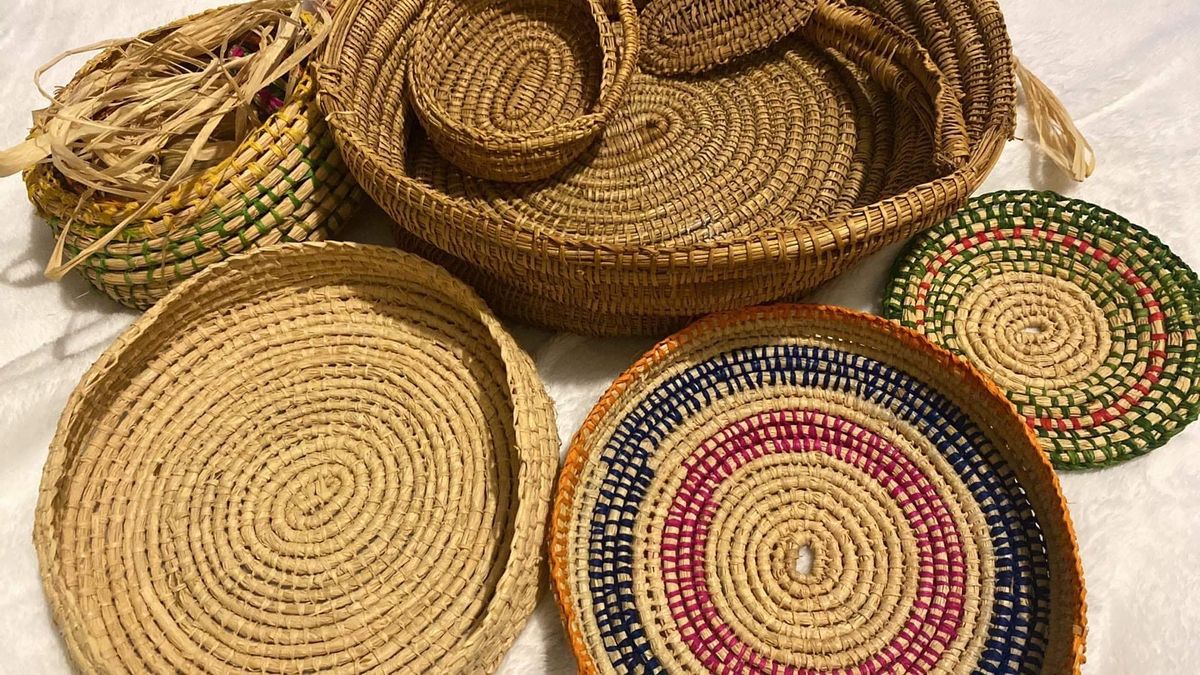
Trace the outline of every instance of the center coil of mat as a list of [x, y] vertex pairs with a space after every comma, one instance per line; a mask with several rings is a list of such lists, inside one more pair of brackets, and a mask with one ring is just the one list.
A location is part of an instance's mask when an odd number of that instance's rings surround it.
[[[552, 564], [561, 606], [584, 672], [754, 673], [1067, 672], [1078, 663], [1083, 614], [1078, 564], [1063, 503], [1048, 463], [1040, 459], [1031, 435], [997, 391], [934, 373], [963, 367], [903, 355], [931, 348], [914, 336], [895, 340], [884, 322], [841, 311], [787, 306], [715, 316], [664, 342], [624, 375], [602, 400], [575, 439], [560, 481], [554, 521]], [[1038, 466], [1035, 474], [1013, 469], [1019, 461]], [[962, 398], [974, 387], [984, 406]]]

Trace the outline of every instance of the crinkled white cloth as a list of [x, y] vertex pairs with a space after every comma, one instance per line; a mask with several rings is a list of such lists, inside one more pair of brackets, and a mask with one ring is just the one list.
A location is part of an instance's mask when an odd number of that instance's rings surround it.
[[[1191, 0], [1003, 0], [1017, 54], [1058, 93], [1098, 151], [1099, 168], [1089, 181], [1079, 186], [1045, 163], [1027, 144], [1011, 143], [984, 188], [1050, 188], [1106, 206], [1155, 232], [1194, 267], [1200, 266], [1200, 39], [1200, 4]], [[44, 280], [40, 272], [53, 244], [47, 227], [33, 215], [19, 177], [0, 180], [0, 406], [0, 671], [29, 675], [68, 672], [68, 663], [43, 599], [31, 537], [34, 506], [43, 462], [59, 414], [76, 382], [99, 353], [134, 318], [73, 275], [61, 284]], [[1063, 482], [1078, 532], [1088, 587], [1089, 627], [1086, 674], [1195, 673], [1200, 654], [1200, 425], [1196, 425], [1153, 454], [1109, 470], [1064, 475]], [[34, 69], [60, 51], [102, 39], [134, 34], [221, 0], [0, 0], [0, 146], [23, 139], [32, 109], [43, 105], [30, 80]], [[652, 343], [650, 339], [599, 340], [513, 328], [533, 356], [557, 406], [560, 433], [565, 443], [610, 380]], [[505, 673], [570, 673], [575, 669], [549, 594], [503, 664]], [[820, 300], [860, 309], [876, 310], [884, 273], [895, 252], [894, 246], [845, 274], [816, 295]], [[347, 237], [384, 243], [390, 238], [378, 212], [368, 211]], [[64, 83], [78, 59], [51, 74], [50, 83]]]

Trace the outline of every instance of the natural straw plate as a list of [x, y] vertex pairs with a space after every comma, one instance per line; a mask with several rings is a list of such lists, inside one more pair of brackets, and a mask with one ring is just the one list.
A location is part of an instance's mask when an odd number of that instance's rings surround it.
[[1004, 396], [977, 370], [905, 328], [866, 314], [809, 305], [778, 305], [713, 315], [664, 340], [611, 385], [572, 441], [557, 490], [551, 536], [552, 579], [582, 673], [1042, 673], [1050, 675], [1078, 672], [1083, 656], [1085, 625], [1084, 588], [1074, 533], [1055, 474], [1032, 434]]
[[953, 23], [919, 12], [915, 16], [937, 23], [927, 54], [911, 36], [863, 9], [823, 0], [797, 35], [699, 77], [666, 78], [639, 72], [599, 140], [560, 173], [543, 182], [507, 184], [477, 179], [444, 160], [406, 112], [397, 91], [407, 53], [407, 35], [420, 6], [419, 1], [351, 0], [342, 5], [320, 68], [320, 100], [348, 163], [368, 192], [398, 223], [401, 242], [448, 266], [469, 281], [502, 313], [554, 328], [601, 334], [658, 332], [700, 313], [796, 294], [821, 283], [867, 253], [939, 221], [960, 206], [988, 170], [1011, 131], [1014, 99], [1012, 60], [1000, 13], [992, 2], [951, 2]]
[[1094, 468], [1118, 463], [1160, 447], [1200, 414], [1200, 284], [1195, 273], [1154, 235], [1109, 210], [1049, 192], [996, 192], [972, 200], [965, 209], [913, 241], [898, 259], [884, 302], [885, 314], [972, 361], [994, 379], [1037, 433], [1054, 464], [1062, 468]]
[[[250, 248], [282, 242], [320, 240], [339, 228], [356, 204], [358, 191], [341, 158], [316, 103], [315, 82], [310, 65], [305, 65], [286, 101], [255, 131], [249, 134], [228, 158], [185, 185], [180, 186], [125, 227], [117, 238], [76, 267], [90, 282], [123, 305], [146, 309], [180, 282], [211, 264]], [[57, 236], [66, 222], [71, 224], [64, 246], [68, 258], [73, 258], [145, 205], [137, 201], [109, 195], [88, 196], [49, 163], [39, 163], [24, 174], [29, 196], [40, 215], [49, 221]], [[214, 17], [227, 8], [217, 8], [142, 34], [138, 39], [152, 43], [169, 31], [198, 19]], [[74, 78], [102, 69], [121, 53], [113, 47], [89, 62]], [[305, 19], [311, 26], [316, 19], [307, 14]]]
[[148, 311], [101, 356], [71, 396], [50, 450], [36, 514], [35, 541], [50, 607], [76, 665], [85, 672], [483, 672], [494, 668], [535, 605], [549, 497], [559, 454], [552, 408], [529, 360], [471, 290], [429, 262], [393, 249], [329, 242], [263, 248], [206, 268]]
[[618, 23], [611, 22], [601, 0], [429, 0], [411, 39], [411, 57], [408, 61], [408, 86], [413, 107], [430, 139], [444, 157], [472, 175], [502, 181], [531, 181], [547, 177], [564, 167], [595, 141], [621, 101], [637, 65], [639, 26], [633, 0], [617, 1]]

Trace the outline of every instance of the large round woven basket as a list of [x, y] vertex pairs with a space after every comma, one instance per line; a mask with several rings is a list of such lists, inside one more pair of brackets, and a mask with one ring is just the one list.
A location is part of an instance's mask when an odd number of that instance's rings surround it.
[[495, 667], [535, 605], [550, 493], [559, 455], [552, 408], [529, 360], [471, 290], [429, 262], [393, 249], [328, 242], [266, 247], [207, 268], [149, 310], [100, 357], [71, 396], [50, 449], [36, 514], [35, 541], [50, 607], [76, 665], [85, 672], [486, 672]]
[[544, 181], [516, 185], [483, 181], [460, 171], [440, 156], [413, 120], [402, 97], [408, 29], [421, 8], [418, 0], [353, 0], [342, 5], [320, 67], [321, 101], [343, 154], [366, 191], [398, 222], [400, 243], [435, 259], [473, 284], [499, 312], [546, 326], [595, 334], [640, 333], [663, 331], [695, 315], [801, 293], [832, 277], [869, 252], [937, 222], [961, 206], [986, 174], [1012, 130], [1015, 95], [1013, 63], [1001, 13], [992, 0], [900, 1], [864, 9], [822, 0], [796, 35], [696, 77], [667, 77], [638, 73], [599, 140], [567, 168]]
[[[116, 239], [76, 267], [93, 284], [125, 306], [146, 309], [181, 281], [207, 266], [252, 247], [292, 241], [321, 240], [338, 228], [354, 207], [359, 193], [335, 146], [317, 102], [311, 63], [302, 66], [284, 103], [225, 160], [147, 208], [138, 218], [126, 225]], [[70, 183], [51, 163], [40, 163], [24, 173], [30, 200], [58, 235], [69, 224], [63, 251], [72, 259], [146, 205], [135, 200], [109, 195], [88, 195], [80, 186]], [[217, 8], [142, 34], [137, 39], [153, 43], [163, 34], [198, 18], [215, 16], [226, 8]], [[106, 67], [120, 52], [111, 47], [89, 62], [73, 79]], [[306, 14], [310, 26], [317, 19]]]
[[1081, 568], [1070, 518], [1054, 473], [1027, 426], [993, 384], [965, 362], [893, 322], [841, 309], [806, 305], [777, 305], [711, 315], [658, 344], [615, 382], [593, 410], [571, 443], [558, 486], [551, 532], [551, 578], [582, 673], [1039, 673], [1059, 675], [1080, 670], [1086, 622]]

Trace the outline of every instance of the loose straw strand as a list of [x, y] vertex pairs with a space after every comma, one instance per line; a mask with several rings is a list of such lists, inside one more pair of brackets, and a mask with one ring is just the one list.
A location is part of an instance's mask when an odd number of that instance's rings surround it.
[[1048, 157], [1067, 172], [1077, 181], [1083, 181], [1093, 173], [1096, 165], [1096, 157], [1093, 148], [1074, 123], [1062, 102], [1046, 85], [1017, 59], [1016, 64], [1016, 74], [1024, 92], [1030, 114], [1038, 136], [1037, 144]]

